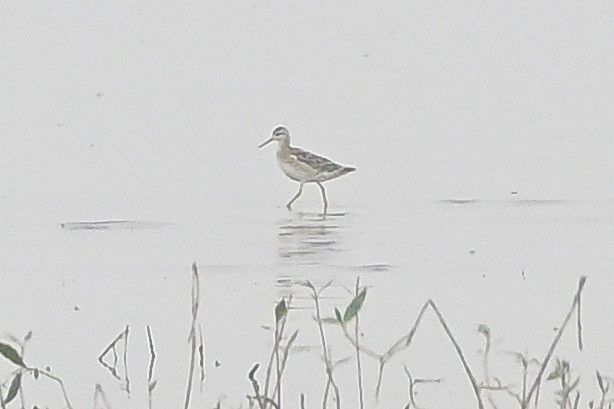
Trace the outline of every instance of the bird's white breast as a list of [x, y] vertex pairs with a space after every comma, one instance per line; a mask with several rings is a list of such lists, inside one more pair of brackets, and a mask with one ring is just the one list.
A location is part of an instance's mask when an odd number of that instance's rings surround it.
[[278, 163], [283, 172], [291, 179], [300, 182], [305, 183], [313, 180], [313, 175], [305, 169], [299, 165], [295, 158], [291, 158], [291, 160], [278, 160]]

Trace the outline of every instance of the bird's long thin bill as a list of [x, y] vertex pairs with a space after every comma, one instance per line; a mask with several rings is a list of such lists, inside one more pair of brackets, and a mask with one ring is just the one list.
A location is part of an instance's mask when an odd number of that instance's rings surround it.
[[261, 148], [269, 143], [273, 141], [273, 138], [269, 138], [269, 139], [259, 145], [258, 148]]

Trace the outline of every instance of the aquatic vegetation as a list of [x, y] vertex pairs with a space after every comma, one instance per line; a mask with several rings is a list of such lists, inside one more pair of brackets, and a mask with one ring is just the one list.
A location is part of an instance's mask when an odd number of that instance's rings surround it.
[[[268, 361], [265, 378], [264, 388], [261, 392], [259, 383], [255, 376], [256, 372], [259, 368], [260, 364], [256, 363], [249, 372], [248, 377], [254, 391], [254, 395], [248, 395], [247, 398], [249, 402], [250, 408], [257, 404], [259, 408], [263, 409], [269, 406], [276, 408], [281, 408], [282, 386], [282, 380], [290, 349], [298, 336], [298, 329], [293, 333], [284, 345], [282, 342], [284, 335], [288, 310], [292, 301], [290, 297], [287, 304], [284, 298], [276, 304], [274, 312], [275, 317], [274, 338], [274, 345]], [[275, 385], [269, 397], [269, 390], [273, 381]], [[273, 364], [275, 364], [275, 378], [272, 377], [272, 372]]]
[[[353, 361], [351, 356], [338, 359], [332, 353], [328, 339], [328, 332], [338, 330], [354, 352], [356, 387], [358, 408], [365, 409], [366, 393], [372, 393], [377, 402], [380, 396], [386, 365], [404, 351], [411, 347], [416, 334], [430, 310], [452, 347], [463, 369], [475, 398], [477, 408], [491, 407], [496, 409], [500, 403], [500, 396], [511, 398], [520, 409], [537, 408], [543, 384], [557, 385], [551, 402], [561, 409], [578, 409], [583, 401], [591, 409], [611, 409], [614, 405], [614, 379], [603, 375], [597, 370], [595, 379], [601, 395], [591, 400], [582, 399], [581, 378], [573, 372], [570, 361], [553, 355], [560, 341], [575, 316], [577, 344], [579, 350], [583, 349], [581, 306], [581, 296], [587, 278], [581, 277], [569, 309], [543, 358], [537, 359], [520, 352], [507, 353], [522, 367], [520, 383], [507, 385], [491, 371], [492, 347], [492, 331], [487, 325], [481, 324], [476, 331], [485, 338], [482, 353], [482, 377], [481, 381], [469, 364], [464, 352], [439, 308], [433, 300], [427, 300], [419, 311], [410, 328], [382, 353], [369, 346], [361, 339], [362, 332], [360, 316], [368, 301], [368, 289], [361, 286], [359, 277], [345, 308], [333, 308], [334, 317], [326, 317], [321, 304], [322, 295], [330, 288], [332, 281], [317, 288], [310, 280], [303, 283], [313, 302], [313, 318], [316, 324], [325, 382], [321, 396], [308, 396], [303, 392], [297, 398], [300, 409], [307, 407], [307, 401], [319, 401], [322, 408], [342, 409], [343, 390], [335, 372], [338, 366]], [[288, 335], [287, 326], [292, 309], [292, 296], [278, 301], [272, 311], [273, 327], [273, 341], [263, 379], [258, 379], [259, 362], [254, 363], [246, 376], [253, 392], [246, 396], [248, 409], [279, 409], [297, 404], [284, 403], [283, 385], [297, 379], [286, 379], [286, 367], [299, 336], [299, 328]], [[11, 344], [0, 341], [0, 355], [15, 367], [6, 380], [0, 384], [0, 408], [5, 409], [20, 397], [22, 407], [26, 406], [22, 381], [25, 374], [51, 379], [60, 385], [67, 409], [72, 409], [64, 384], [49, 368], [43, 369], [27, 365], [24, 358], [25, 346], [32, 337], [31, 332], [21, 339], [10, 337]], [[190, 408], [195, 375], [199, 374], [201, 392], [205, 383], [205, 360], [202, 330], [199, 322], [200, 286], [198, 268], [192, 264], [191, 317], [188, 339], [189, 349], [188, 376], [185, 388], [184, 409]], [[108, 344], [98, 358], [101, 365], [118, 381], [129, 397], [131, 384], [127, 361], [130, 326], [126, 327]], [[148, 402], [150, 409], [154, 407], [154, 389], [159, 386], [154, 374], [156, 355], [152, 327], [146, 326], [147, 344], [150, 357], [147, 375]], [[405, 409], [419, 408], [416, 397], [416, 389], [422, 385], [443, 383], [440, 377], [425, 378], [413, 376], [407, 365], [402, 365], [409, 386]], [[366, 358], [374, 360], [378, 369], [375, 383], [371, 385], [365, 382], [363, 362]], [[94, 408], [112, 409], [101, 385], [96, 384], [94, 394]], [[215, 408], [222, 409], [222, 403], [220, 398]]]
[[[320, 303], [321, 294], [330, 286], [332, 281], [317, 289], [309, 280], [303, 284], [310, 290], [314, 304], [315, 318], [320, 338], [325, 372], [327, 381], [322, 395], [322, 408], [328, 407], [331, 400], [335, 408], [341, 409], [341, 391], [334, 377], [335, 366], [346, 360], [334, 361], [329, 349], [325, 330], [323, 324], [336, 324], [355, 351], [358, 400], [361, 409], [364, 408], [364, 389], [361, 359], [362, 355], [379, 361], [379, 370], [374, 394], [377, 400], [380, 394], [386, 364], [404, 350], [410, 347], [427, 311], [432, 311], [451, 344], [465, 372], [475, 396], [477, 408], [485, 409], [484, 396], [492, 408], [497, 408], [497, 400], [493, 393], [502, 392], [514, 398], [519, 408], [524, 409], [537, 406], [542, 383], [556, 348], [575, 313], [576, 319], [578, 348], [582, 350], [581, 295], [586, 281], [586, 277], [581, 277], [569, 310], [558, 330], [543, 360], [532, 359], [521, 353], [514, 353], [515, 358], [523, 367], [520, 391], [511, 386], [502, 384], [498, 377], [491, 375], [489, 368], [489, 360], [491, 349], [491, 333], [489, 328], [483, 324], [478, 327], [478, 332], [484, 336], [485, 344], [483, 355], [483, 381], [479, 382], [474, 372], [469, 366], [466, 356], [436, 303], [432, 299], [425, 302], [408, 332], [395, 342], [385, 352], [381, 353], [360, 343], [359, 334], [359, 317], [367, 296], [367, 288], [361, 288], [359, 279], [357, 279], [354, 296], [343, 312], [339, 308], [334, 309], [335, 318], [323, 318]], [[572, 377], [568, 361], [555, 358], [555, 368], [545, 381], [560, 381], [560, 389], [556, 391], [556, 403], [560, 409], [577, 409], [580, 401], [579, 377]], [[404, 368], [409, 384], [408, 388], [409, 394], [406, 409], [418, 407], [415, 401], [415, 392], [417, 384], [442, 383], [442, 378], [414, 378], [406, 366]], [[614, 398], [607, 398], [610, 383], [597, 372], [599, 385], [602, 396], [598, 402], [590, 400], [589, 407], [602, 409], [614, 404]], [[264, 409], [268, 407], [281, 408], [281, 400], [278, 389], [277, 398], [259, 394], [255, 384], [260, 409]], [[254, 374], [258, 367], [257, 363], [249, 374], [249, 379], [254, 383]], [[529, 379], [530, 367], [534, 367], [538, 370], [533, 379]], [[276, 354], [279, 348], [279, 342], [275, 342], [272, 355]], [[304, 394], [299, 397], [302, 406], [306, 398]], [[250, 408], [253, 402], [250, 396]], [[285, 309], [284, 322], [287, 314]]]
[[[67, 409], [73, 408], [69, 400], [63, 381], [58, 377], [52, 374], [50, 368], [41, 369], [37, 367], [27, 365], [24, 360], [25, 346], [32, 337], [32, 332], [30, 331], [21, 340], [15, 337], [11, 337], [11, 341], [15, 344], [19, 345], [19, 352], [12, 346], [7, 343], [0, 342], [0, 355], [17, 367], [16, 369], [12, 371], [7, 380], [0, 385], [0, 407], [3, 409], [19, 395], [21, 402], [21, 407], [24, 407], [24, 401], [22, 383], [23, 376], [27, 374], [31, 375], [37, 380], [42, 377], [52, 380], [60, 386]], [[10, 384], [5, 396], [4, 392], [5, 386], [10, 379]]]

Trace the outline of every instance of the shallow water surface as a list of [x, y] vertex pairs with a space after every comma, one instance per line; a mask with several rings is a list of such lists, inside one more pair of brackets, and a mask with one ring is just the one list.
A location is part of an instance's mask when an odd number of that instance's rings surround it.
[[[75, 407], [90, 407], [95, 384], [100, 383], [113, 407], [143, 407], [146, 403], [146, 378], [149, 355], [145, 327], [150, 324], [157, 353], [154, 402], [157, 407], [177, 407], [183, 400], [189, 354], [187, 339], [190, 323], [190, 262], [197, 261], [201, 284], [199, 319], [205, 343], [206, 381], [202, 390], [196, 386], [193, 399], [212, 408], [219, 398], [225, 407], [238, 407], [252, 390], [246, 374], [256, 361], [265, 366], [272, 343], [273, 307], [281, 298], [292, 299], [287, 332], [300, 331], [289, 357], [284, 387], [284, 400], [298, 402], [299, 393], [305, 393], [308, 401], [320, 401], [326, 381], [311, 292], [304, 286], [307, 280], [317, 287], [333, 282], [321, 295], [322, 316], [332, 318], [334, 306], [343, 310], [352, 298], [357, 277], [369, 289], [360, 321], [363, 345], [382, 353], [411, 328], [420, 308], [429, 298], [435, 301], [457, 339], [478, 379], [483, 379], [479, 352], [485, 339], [476, 331], [480, 323], [488, 325], [493, 332], [492, 372], [509, 383], [517, 383], [517, 365], [509, 355], [510, 350], [542, 358], [569, 306], [580, 275], [589, 276], [583, 309], [586, 352], [576, 353], [573, 329], [567, 330], [559, 350], [590, 377], [595, 368], [612, 368], [605, 339], [598, 334], [614, 330], [610, 321], [602, 319], [614, 284], [609, 271], [613, 262], [612, 203], [523, 200], [519, 201], [449, 200], [331, 207], [334, 213], [326, 217], [305, 210], [319, 207], [319, 202], [310, 199], [298, 203], [294, 212], [275, 206], [242, 207], [232, 200], [217, 205], [218, 215], [193, 213], [191, 221], [181, 217], [121, 222], [44, 220], [44, 214], [5, 199], [2, 214], [20, 215], [2, 223], [1, 262], [8, 274], [0, 303], [3, 311], [1, 326], [13, 334], [35, 333], [26, 350], [27, 362], [50, 366], [64, 380]], [[453, 349], [432, 313], [427, 312], [411, 347], [387, 363], [382, 385], [380, 407], [400, 407], [408, 402], [405, 365], [416, 378], [442, 378], [442, 383], [421, 385], [417, 399], [430, 407], [446, 407], [455, 402], [474, 408], [475, 398]], [[357, 398], [353, 350], [337, 326], [328, 324], [324, 326], [333, 360], [350, 359], [335, 370], [344, 407], [356, 407]], [[130, 328], [127, 358], [131, 394], [127, 395], [120, 366], [118, 381], [95, 360], [127, 324]], [[51, 386], [28, 380], [25, 385], [27, 402], [61, 406], [61, 395]], [[365, 400], [373, 407], [378, 362], [363, 355]]]

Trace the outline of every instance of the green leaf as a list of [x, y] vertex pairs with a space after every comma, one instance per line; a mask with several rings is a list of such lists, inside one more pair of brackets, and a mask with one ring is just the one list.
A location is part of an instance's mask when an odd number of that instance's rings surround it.
[[343, 318], [343, 322], [346, 324], [352, 320], [358, 313], [362, 307], [364, 303], [366, 295], [366, 287], [353, 299], [346, 309]]
[[12, 381], [6, 397], [4, 403], [7, 404], [13, 400], [16, 396], [19, 390], [21, 385], [21, 381], [22, 373], [18, 372], [15, 376]]
[[275, 313], [276, 323], [279, 323], [287, 314], [287, 307], [284, 299], [282, 297], [282, 300], [276, 305], [275, 309]]
[[4, 356], [7, 359], [17, 365], [22, 367], [26, 367], [26, 366], [22, 359], [17, 352], [13, 347], [7, 344], [0, 342], [0, 354]]
[[342, 325], [344, 325], [343, 319], [340, 312], [336, 307], [335, 309], [335, 315], [338, 323]]

